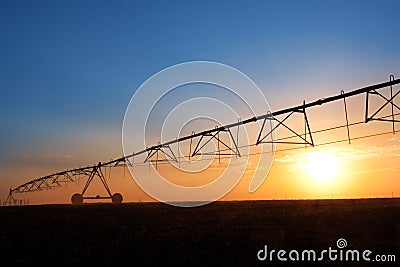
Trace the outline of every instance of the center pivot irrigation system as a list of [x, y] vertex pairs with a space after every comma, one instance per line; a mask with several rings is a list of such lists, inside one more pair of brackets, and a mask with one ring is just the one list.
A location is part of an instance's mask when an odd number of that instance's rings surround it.
[[[159, 153], [171, 160], [178, 161], [181, 155], [175, 155], [170, 146], [178, 142], [190, 141], [189, 159], [200, 154], [200, 150], [211, 140], [218, 143], [218, 149], [214, 155], [242, 156], [238, 144], [238, 137], [235, 139], [231, 131], [232, 128], [262, 120], [262, 125], [256, 143], [248, 146], [256, 146], [262, 143], [299, 144], [306, 146], [315, 146], [312, 134], [342, 128], [347, 128], [347, 139], [318, 144], [322, 145], [343, 142], [350, 142], [355, 139], [359, 139], [389, 133], [387, 132], [350, 138], [350, 127], [356, 125], [373, 121], [392, 122], [392, 132], [396, 134], [395, 123], [400, 122], [397, 118], [400, 108], [394, 101], [399, 94], [400, 90], [394, 90], [394, 85], [400, 84], [400, 79], [396, 79], [391, 75], [388, 82], [372, 85], [345, 93], [343, 90], [337, 95], [321, 99], [308, 103], [304, 101], [302, 105], [291, 107], [251, 118], [211, 129], [177, 138], [168, 142], [155, 145], [134, 153], [107, 162], [103, 162], [90, 166], [62, 171], [32, 180], [10, 190], [4, 205], [26, 204], [25, 202], [14, 198], [14, 194], [46, 190], [60, 187], [65, 184], [75, 182], [82, 178], [87, 177], [86, 183], [81, 193], [74, 194], [71, 199], [72, 203], [79, 204], [88, 199], [111, 199], [113, 203], [121, 203], [124, 197], [119, 193], [112, 194], [103, 171], [107, 168], [122, 166], [135, 166], [134, 157], [142, 154], [147, 155], [144, 162], [154, 162], [157, 167], [157, 162], [166, 160], [159, 158]], [[318, 106], [343, 99], [345, 116], [345, 124], [312, 132], [306, 110], [309, 108]], [[347, 109], [346, 98], [363, 94], [365, 94], [365, 119], [359, 122], [349, 123]], [[86, 191], [95, 177], [99, 178], [107, 192], [108, 196], [85, 196]], [[304, 132], [300, 133], [287, 125], [288, 118], [299, 112], [304, 119]], [[294, 135], [274, 140], [268, 138], [279, 127], [284, 127]], [[379, 98], [385, 102], [371, 113], [370, 102], [373, 95]], [[231, 140], [231, 146], [219, 138], [219, 133], [226, 132]], [[266, 121], [275, 122], [275, 126], [268, 132], [264, 133]], [[391, 107], [391, 114], [383, 116], [381, 111], [386, 107]], [[382, 91], [385, 87], [390, 89], [390, 96], [386, 96]], [[224, 149], [219, 149], [221, 144]], [[293, 142], [292, 138], [297, 138]]]

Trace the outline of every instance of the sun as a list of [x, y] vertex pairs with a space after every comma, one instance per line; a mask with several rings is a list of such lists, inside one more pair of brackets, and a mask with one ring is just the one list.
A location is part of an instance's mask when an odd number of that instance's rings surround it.
[[318, 182], [328, 182], [334, 179], [338, 175], [340, 168], [340, 166], [338, 158], [328, 152], [313, 152], [306, 155], [305, 168], [309, 176]]

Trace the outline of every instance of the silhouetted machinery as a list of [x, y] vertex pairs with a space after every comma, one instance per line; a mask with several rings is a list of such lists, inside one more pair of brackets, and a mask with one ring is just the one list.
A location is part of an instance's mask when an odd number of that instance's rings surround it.
[[[76, 182], [87, 176], [88, 178], [82, 192], [74, 194], [71, 198], [71, 202], [74, 204], [81, 204], [84, 200], [111, 199], [113, 203], [118, 204], [123, 201], [123, 196], [119, 193], [112, 194], [102, 170], [104, 168], [113, 166], [116, 167], [123, 161], [119, 159], [114, 161], [103, 163], [100, 162], [96, 165], [95, 165], [68, 170], [66, 170], [35, 179], [10, 190], [9, 194], [6, 200], [3, 204], [4, 206], [25, 205], [29, 202], [13, 198], [13, 194], [18, 193], [24, 193], [54, 189], [69, 183]], [[106, 190], [107, 196], [102, 196], [98, 195], [94, 196], [85, 196], [86, 191], [95, 178], [97, 176]]]
[[[81, 194], [77, 193], [72, 196], [70, 201], [74, 204], [82, 204], [84, 199], [92, 199], [90, 200], [99, 199], [111, 199], [113, 203], [118, 204], [122, 202], [123, 201], [123, 197], [120, 193], [116, 193], [112, 194], [104, 175], [101, 169], [102, 165], [100, 161], [97, 166], [93, 166], [93, 168], [85, 185]], [[99, 177], [99, 178], [102, 183], [108, 194], [108, 196], [102, 196], [98, 195], [94, 196], [84, 196], [89, 186], [93, 180], [95, 176]]]
[[[304, 100], [302, 105], [287, 108], [255, 117], [207, 130], [174, 139], [168, 142], [148, 147], [140, 151], [106, 162], [95, 165], [63, 171], [32, 180], [11, 190], [4, 205], [26, 204], [12, 197], [14, 193], [25, 193], [57, 188], [65, 184], [78, 181], [83, 176], [89, 177], [82, 192], [74, 194], [71, 198], [72, 204], [80, 204], [86, 199], [111, 199], [113, 203], [120, 203], [124, 200], [120, 193], [112, 194], [101, 168], [124, 166], [128, 165], [132, 167], [135, 163], [129, 161], [136, 156], [147, 153], [144, 163], [152, 161], [156, 163], [165, 159], [158, 159], [158, 153], [162, 153], [171, 160], [178, 161], [181, 157], [174, 154], [170, 146], [185, 141], [190, 141], [190, 151], [189, 159], [199, 153], [204, 144], [200, 146], [201, 142], [208, 138], [208, 143], [212, 138], [218, 142], [218, 150], [215, 155], [222, 155], [219, 146], [220, 141], [231, 151], [230, 155], [242, 156], [239, 151], [238, 140], [235, 141], [230, 129], [246, 124], [263, 120], [256, 143], [251, 145], [258, 145], [262, 143], [285, 144], [291, 145], [314, 146], [313, 134], [343, 128], [347, 128], [347, 138], [318, 144], [323, 145], [341, 142], [351, 142], [351, 140], [365, 138], [390, 133], [387, 132], [354, 137], [350, 136], [350, 127], [364, 123], [375, 121], [388, 122], [392, 124], [392, 134], [400, 131], [395, 129], [395, 123], [400, 123], [400, 105], [394, 101], [400, 97], [400, 90], [394, 90], [392, 86], [400, 84], [400, 79], [396, 79], [391, 75], [388, 82], [377, 84], [354, 90], [346, 93], [342, 90], [340, 94], [307, 103]], [[338, 100], [343, 100], [346, 123], [343, 125], [326, 128], [316, 131], [311, 131], [309, 120], [306, 114], [308, 108], [319, 106]], [[349, 123], [347, 112], [346, 98], [362, 94], [366, 94], [365, 107], [365, 120]], [[95, 177], [99, 178], [107, 192], [108, 196], [85, 196], [87, 189]], [[287, 119], [295, 114], [301, 114], [304, 118], [304, 133], [289, 126]], [[272, 133], [278, 128], [287, 128], [294, 135], [287, 137], [281, 137], [277, 139], [272, 139]], [[221, 132], [228, 132], [234, 146], [231, 147], [222, 142], [218, 137]], [[381, 102], [379, 107], [371, 113], [372, 108], [369, 104], [370, 100], [378, 98]], [[263, 134], [267, 121], [275, 121], [275, 125], [267, 134]], [[196, 148], [191, 151], [193, 138], [198, 138]], [[387, 115], [382, 114], [386, 107], [390, 108], [391, 113]], [[390, 90], [384, 93], [385, 88]]]

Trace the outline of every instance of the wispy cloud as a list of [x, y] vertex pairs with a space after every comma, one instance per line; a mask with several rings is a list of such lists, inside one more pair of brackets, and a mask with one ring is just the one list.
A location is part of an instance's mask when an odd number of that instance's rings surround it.
[[392, 145], [380, 146], [352, 145], [340, 147], [331, 147], [326, 149], [320, 150], [318, 147], [317, 150], [311, 149], [304, 150], [292, 152], [285, 154], [280, 154], [276, 155], [274, 161], [279, 164], [285, 164], [287, 167], [286, 171], [290, 172], [296, 170], [302, 166], [306, 162], [308, 153], [312, 153], [322, 151], [330, 154], [337, 158], [341, 162], [345, 162], [360, 161], [364, 160], [381, 158], [386, 157], [400, 157], [400, 144], [390, 144]]
[[391, 142], [400, 142], [400, 138], [398, 137], [393, 137], [388, 140]]

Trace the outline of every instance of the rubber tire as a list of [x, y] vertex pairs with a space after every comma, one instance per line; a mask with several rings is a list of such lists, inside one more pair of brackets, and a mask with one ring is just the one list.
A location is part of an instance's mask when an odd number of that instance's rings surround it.
[[119, 204], [123, 201], [123, 197], [120, 193], [116, 193], [112, 195], [112, 202], [115, 204]]
[[78, 193], [74, 194], [71, 198], [72, 205], [73, 204], [82, 204], [83, 202], [83, 196], [81, 194]]

